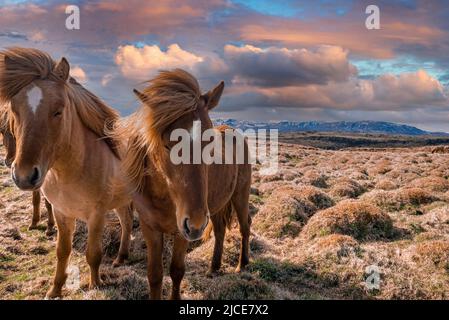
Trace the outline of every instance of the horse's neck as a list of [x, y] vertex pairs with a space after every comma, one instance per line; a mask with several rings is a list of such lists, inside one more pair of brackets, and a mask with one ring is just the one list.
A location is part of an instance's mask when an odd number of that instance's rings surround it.
[[162, 174], [156, 167], [154, 161], [150, 155], [147, 162], [148, 166], [146, 172], [147, 179], [146, 180], [146, 189], [150, 192], [153, 197], [161, 198], [165, 198], [169, 197], [168, 186], [165, 178]]
[[94, 149], [89, 149], [89, 139], [95, 139], [85, 126], [83, 124], [76, 113], [75, 113], [72, 118], [67, 134], [62, 140], [61, 146], [58, 149], [54, 166], [60, 175], [66, 173], [70, 175], [75, 175], [85, 170], [85, 160], [87, 155], [93, 156], [91, 154], [98, 151]]

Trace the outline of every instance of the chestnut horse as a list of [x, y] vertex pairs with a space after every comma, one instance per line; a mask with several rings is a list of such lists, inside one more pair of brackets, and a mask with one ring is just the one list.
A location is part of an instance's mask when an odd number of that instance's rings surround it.
[[[6, 149], [6, 153], [5, 164], [9, 169], [15, 157], [15, 143], [16, 145], [15, 139], [11, 131], [10, 126], [8, 119], [6, 110], [4, 111], [0, 111], [0, 133], [3, 137], [3, 144]], [[30, 230], [37, 229], [41, 217], [40, 213], [41, 195], [40, 189], [32, 192], [33, 214], [31, 223], [28, 229]], [[48, 217], [47, 227], [46, 234], [49, 236], [54, 233], [54, 225], [55, 225], [52, 207], [46, 198], [44, 198], [45, 205], [47, 209]]]
[[[134, 186], [133, 201], [139, 214], [140, 224], [148, 249], [148, 276], [150, 287], [150, 295], [152, 299], [160, 299], [163, 274], [162, 260], [163, 242], [163, 234], [175, 233], [170, 273], [172, 281], [171, 299], [180, 299], [180, 285], [185, 272], [185, 256], [189, 241], [201, 239], [210, 216], [212, 222], [215, 238], [215, 246], [210, 271], [214, 273], [220, 269], [226, 225], [230, 225], [233, 209], [237, 216], [242, 237], [239, 263], [236, 271], [242, 270], [249, 263], [249, 240], [250, 230], [249, 201], [251, 178], [251, 166], [248, 161], [244, 164], [198, 164], [173, 164], [169, 156], [175, 142], [170, 141], [170, 133], [176, 129], [192, 130], [193, 121], [200, 121], [202, 132], [213, 127], [209, 113], [218, 103], [224, 88], [223, 81], [214, 89], [202, 95], [197, 81], [192, 75], [180, 69], [162, 72], [150, 82], [149, 86], [142, 92], [134, 91], [143, 104], [138, 111], [122, 122], [114, 133], [130, 142], [122, 165], [129, 178], [128, 184]], [[218, 127], [216, 132], [219, 139], [224, 139], [225, 127]], [[244, 147], [247, 156], [248, 148], [245, 141]]]
[[47, 294], [49, 298], [61, 296], [63, 286], [67, 277], [66, 271], [70, 255], [76, 218], [85, 221], [88, 227], [88, 234], [86, 256], [90, 271], [90, 289], [101, 285], [99, 270], [102, 258], [102, 237], [107, 211], [116, 209], [122, 226], [121, 242], [116, 264], [123, 262], [127, 255], [132, 225], [132, 212], [128, 196], [111, 193], [112, 180], [120, 179], [121, 173], [120, 168], [119, 143], [105, 135], [105, 130], [118, 119], [118, 114], [69, 76], [70, 67], [68, 62], [64, 57], [57, 63], [46, 53], [36, 49], [12, 48], [0, 53], [0, 101], [9, 105], [13, 133], [16, 140], [16, 155], [12, 165], [12, 177], [18, 187], [23, 190], [41, 190], [52, 205], [58, 229], [57, 246], [57, 265], [53, 284]]

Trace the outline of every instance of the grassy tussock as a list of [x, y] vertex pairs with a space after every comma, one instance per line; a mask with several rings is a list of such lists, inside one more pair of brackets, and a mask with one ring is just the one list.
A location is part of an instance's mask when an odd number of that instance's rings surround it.
[[298, 235], [302, 227], [307, 221], [317, 210], [327, 208], [334, 205], [334, 201], [325, 193], [316, 187], [300, 185], [301, 186], [285, 185], [274, 190], [266, 200], [264, 204], [260, 209], [253, 220], [253, 229], [267, 237], [278, 238], [285, 236], [294, 237]]
[[362, 194], [364, 191], [364, 189], [358, 182], [348, 178], [343, 177], [345, 178], [339, 178], [332, 186], [330, 190], [330, 193], [334, 196], [344, 198], [344, 197], [351, 198], [355, 198]]
[[253, 220], [253, 230], [266, 236], [272, 238], [279, 238], [285, 236], [294, 237], [298, 235], [302, 227], [310, 216], [317, 210], [317, 207], [309, 200], [293, 188], [283, 187], [282, 188], [276, 189], [268, 198]]
[[416, 208], [422, 205], [428, 204], [438, 200], [438, 198], [428, 191], [420, 188], [403, 188], [396, 190], [374, 190], [367, 193], [363, 195], [360, 199], [369, 203], [371, 203], [383, 209], [391, 212], [404, 210], [405, 209]]
[[360, 240], [369, 240], [386, 239], [392, 236], [393, 232], [393, 226], [391, 218], [377, 207], [373, 205], [358, 201], [350, 200], [345, 200], [333, 207], [319, 212], [313, 216], [305, 227], [302, 232], [307, 238], [311, 239], [335, 233], [339, 234], [348, 235]]
[[396, 183], [392, 180], [390, 179], [384, 178], [376, 182], [375, 188], [381, 190], [393, 190], [397, 188], [398, 187]]
[[439, 268], [445, 269], [449, 272], [449, 241], [434, 240], [432, 241], [427, 241], [420, 243], [416, 246], [414, 258], [417, 261], [421, 263], [429, 263]]
[[449, 181], [446, 179], [441, 177], [433, 176], [427, 176], [429, 177], [425, 177], [417, 179], [412, 181], [410, 185], [411, 187], [422, 188], [423, 188], [430, 191], [437, 192], [445, 192], [449, 190]]

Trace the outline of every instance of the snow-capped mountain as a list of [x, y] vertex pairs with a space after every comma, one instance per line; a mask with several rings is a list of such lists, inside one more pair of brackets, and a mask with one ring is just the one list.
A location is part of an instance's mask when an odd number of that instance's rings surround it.
[[356, 121], [352, 122], [348, 121], [332, 122], [311, 121], [305, 122], [282, 121], [276, 122], [256, 122], [243, 120], [227, 119], [219, 119], [213, 119], [214, 125], [220, 125], [224, 124], [236, 128], [243, 130], [250, 129], [277, 129], [281, 132], [309, 132], [313, 131], [318, 132], [338, 132], [361, 133], [383, 134], [394, 135], [409, 135], [413, 136], [422, 135], [447, 135], [447, 133], [428, 132], [409, 125], [398, 124], [394, 123], [378, 121]]

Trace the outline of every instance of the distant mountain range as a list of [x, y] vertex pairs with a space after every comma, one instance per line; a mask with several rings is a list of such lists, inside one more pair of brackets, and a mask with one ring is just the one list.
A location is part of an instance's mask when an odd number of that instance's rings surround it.
[[379, 121], [357, 121], [323, 122], [319, 121], [297, 122], [288, 121], [270, 122], [259, 122], [242, 120], [228, 119], [212, 119], [216, 126], [224, 124], [243, 130], [250, 129], [277, 129], [281, 132], [336, 132], [359, 133], [381, 134], [394, 135], [408, 135], [412, 136], [425, 135], [449, 135], [449, 133], [424, 131], [413, 126]]

